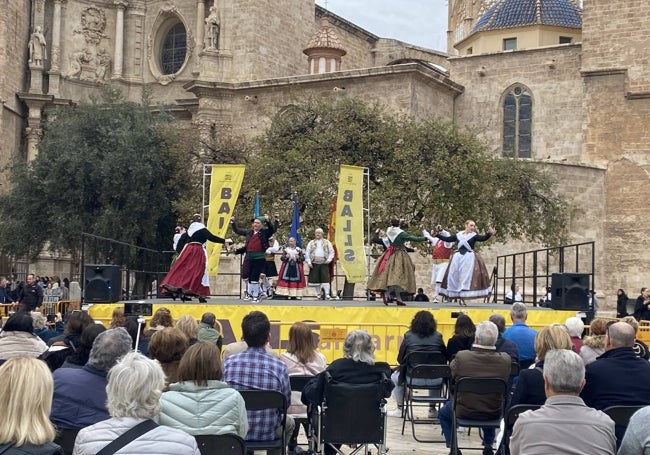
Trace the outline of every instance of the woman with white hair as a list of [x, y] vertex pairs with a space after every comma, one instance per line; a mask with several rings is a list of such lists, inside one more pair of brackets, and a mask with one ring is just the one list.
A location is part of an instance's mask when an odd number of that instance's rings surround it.
[[0, 380], [4, 386], [0, 390], [0, 413], [3, 417], [3, 421], [0, 427], [0, 453], [7, 455], [63, 455], [60, 447], [52, 442], [56, 435], [54, 427], [49, 418], [52, 403], [53, 391], [53, 380], [52, 375], [45, 363], [32, 357], [18, 357], [7, 360], [0, 368]]
[[[159, 362], [147, 358], [139, 353], [128, 353], [108, 372], [107, 397], [107, 407], [111, 418], [82, 429], [76, 438], [73, 455], [95, 455], [110, 444], [114, 444], [109, 453], [127, 453], [132, 455], [157, 453], [163, 455], [200, 455], [195, 438], [180, 430], [157, 425], [152, 419], [156, 418], [160, 411], [159, 401], [165, 384], [164, 374]], [[137, 427], [138, 431], [127, 436], [128, 431]]]
[[356, 330], [349, 333], [346, 338], [343, 347], [344, 357], [333, 361], [324, 372], [317, 375], [306, 384], [302, 394], [302, 402], [306, 404], [310, 403], [317, 404], [322, 403], [324, 387], [326, 380], [326, 372], [331, 375], [332, 380], [339, 382], [357, 384], [366, 384], [384, 381], [384, 397], [389, 397], [394, 386], [393, 382], [390, 380], [391, 372], [390, 366], [384, 362], [375, 362], [374, 353], [375, 348], [370, 335], [364, 330]]

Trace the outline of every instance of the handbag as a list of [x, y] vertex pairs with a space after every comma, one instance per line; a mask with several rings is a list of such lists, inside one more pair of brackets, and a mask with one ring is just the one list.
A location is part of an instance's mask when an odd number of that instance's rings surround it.
[[106, 446], [95, 455], [112, 455], [136, 439], [159, 426], [159, 425], [152, 420], [148, 419], [138, 424], [124, 433]]

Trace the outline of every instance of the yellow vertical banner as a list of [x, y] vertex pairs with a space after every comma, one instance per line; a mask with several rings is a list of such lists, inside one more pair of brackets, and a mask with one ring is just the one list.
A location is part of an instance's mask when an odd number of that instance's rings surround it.
[[364, 243], [363, 186], [363, 167], [341, 165], [340, 170], [336, 209], [336, 219], [335, 244], [338, 251], [339, 261], [349, 283], [366, 282], [366, 257]]
[[[209, 209], [209, 214], [207, 227], [209, 231], [215, 235], [223, 238], [227, 237], [226, 233], [230, 225], [230, 220], [234, 212], [235, 205], [240, 191], [245, 171], [245, 165], [213, 165], [211, 173]], [[222, 245], [209, 242], [207, 243], [208, 263], [208, 275], [217, 275]]]

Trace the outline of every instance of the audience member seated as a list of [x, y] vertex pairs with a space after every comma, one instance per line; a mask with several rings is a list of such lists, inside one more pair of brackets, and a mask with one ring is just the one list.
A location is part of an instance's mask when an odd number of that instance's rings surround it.
[[2, 328], [2, 332], [0, 332], [0, 362], [13, 357], [38, 357], [47, 351], [47, 345], [38, 336], [34, 334], [33, 322], [31, 312], [27, 311], [18, 311], [9, 317]]
[[[370, 336], [365, 330], [354, 330], [347, 335], [343, 347], [343, 357], [332, 362], [324, 372], [318, 374], [308, 382], [303, 390], [301, 399], [304, 404], [320, 405], [323, 401], [327, 372], [333, 380], [341, 383], [358, 384], [366, 384], [382, 382], [385, 388], [384, 397], [388, 398], [395, 384], [389, 379], [391, 373], [390, 366], [384, 362], [375, 362], [374, 352], [375, 348]], [[325, 455], [333, 455], [337, 452], [328, 444], [325, 448]]]
[[424, 302], [429, 302], [429, 298], [428, 297], [424, 292], [423, 288], [418, 288], [417, 291], [416, 295], [415, 295], [413, 300], [415, 301]]
[[198, 342], [198, 331], [199, 329], [198, 324], [195, 318], [189, 315], [181, 315], [177, 320], [174, 326], [185, 334], [188, 339], [188, 345], [191, 346], [197, 342]]
[[579, 354], [583, 345], [582, 335], [584, 331], [584, 324], [582, 320], [578, 317], [571, 317], [566, 319], [565, 324], [566, 330], [570, 337], [573, 347], [574, 352]]
[[[80, 430], [75, 442], [73, 455], [95, 455], [107, 445], [137, 425], [155, 418], [160, 410], [160, 399], [165, 383], [164, 373], [159, 363], [146, 357], [139, 353], [128, 353], [109, 371], [107, 389], [107, 407], [111, 418]], [[149, 455], [153, 453], [161, 455], [200, 455], [195, 438], [180, 430], [164, 426], [156, 426], [125, 445], [118, 453], [127, 453], [131, 455]]]
[[650, 454], [650, 431], [648, 431], [650, 419], [650, 406], [641, 409], [635, 413], [630, 420], [617, 455], [645, 455]]
[[94, 323], [93, 319], [85, 311], [76, 310], [66, 313], [64, 320], [64, 333], [59, 337], [50, 338], [50, 346], [47, 352], [42, 355], [41, 359], [47, 363], [52, 372], [61, 367], [67, 357], [78, 349], [81, 344], [81, 334], [85, 328]]
[[593, 362], [586, 366], [586, 384], [581, 395], [587, 405], [596, 409], [602, 410], [610, 406], [621, 405], [650, 405], [650, 363], [636, 356], [633, 348], [635, 336], [633, 327], [623, 321], [609, 325], [605, 339], [605, 353]]
[[145, 338], [150, 339], [156, 331], [161, 330], [167, 327], [174, 327], [174, 322], [171, 313], [169, 309], [165, 307], [160, 307], [162, 308], [158, 308], [149, 322], [149, 329], [145, 330]]
[[149, 354], [151, 358], [159, 361], [165, 373], [166, 385], [173, 383], [178, 382], [178, 369], [181, 358], [188, 348], [188, 340], [185, 334], [175, 327], [167, 327], [161, 330], [157, 330], [152, 336], [148, 346]]
[[[389, 411], [388, 415], [395, 417], [402, 417], [402, 404], [404, 400], [406, 377], [406, 357], [412, 352], [418, 351], [437, 352], [445, 359], [447, 355], [446, 348], [441, 333], [437, 331], [437, 323], [431, 312], [423, 310], [416, 313], [411, 322], [410, 330], [405, 333], [398, 352], [397, 361], [400, 366], [396, 371], [392, 373], [391, 379], [395, 386], [392, 393], [398, 407], [394, 411]], [[436, 386], [442, 384], [442, 379], [438, 378], [433, 380], [427, 379], [413, 378], [414, 385], [421, 385]], [[436, 411], [432, 406], [429, 411], [431, 417], [436, 417]], [[430, 393], [436, 393], [432, 389]]]
[[506, 322], [505, 317], [498, 313], [494, 313], [489, 317], [489, 321], [494, 323], [496, 325], [499, 332], [498, 338], [495, 346], [497, 352], [503, 352], [507, 353], [510, 357], [513, 363], [519, 363], [519, 353], [517, 345], [513, 342], [504, 338], [502, 336], [506, 328], [505, 326]]
[[217, 323], [216, 316], [212, 313], [208, 312], [202, 315], [201, 321], [198, 326], [198, 341], [205, 341], [215, 343], [221, 351], [223, 340], [222, 336], [216, 327]]
[[607, 320], [600, 318], [596, 318], [591, 321], [590, 328], [590, 335], [586, 336], [583, 341], [583, 345], [580, 351], [580, 355], [586, 365], [590, 364], [605, 352], [605, 336], [607, 329]]
[[158, 421], [160, 424], [180, 429], [192, 435], [202, 435], [235, 433], [244, 439], [248, 431], [248, 420], [244, 401], [241, 395], [222, 381], [220, 353], [215, 343], [199, 342], [188, 348], [181, 360], [178, 369], [179, 382], [170, 384], [169, 391], [163, 393], [161, 400], [161, 410]]
[[519, 352], [519, 362], [522, 369], [527, 368], [535, 362], [535, 354], [534, 341], [537, 332], [526, 324], [527, 316], [527, 310], [525, 305], [520, 302], [515, 302], [510, 311], [510, 316], [513, 323], [510, 327], [505, 330], [503, 334], [503, 338], [513, 341], [517, 345]]
[[4, 455], [63, 455], [62, 449], [52, 442], [56, 436], [55, 429], [49, 418], [52, 401], [53, 382], [51, 373], [48, 368], [43, 362], [32, 357], [18, 357], [7, 360], [0, 368], [0, 381], [3, 385], [0, 389], [0, 413], [3, 417], [3, 421], [0, 427], [0, 452]]
[[[241, 324], [243, 337], [248, 347], [245, 351], [230, 356], [224, 362], [224, 380], [233, 388], [239, 390], [257, 389], [262, 390], [273, 390], [281, 392], [285, 397], [287, 404], [291, 403], [291, 391], [287, 367], [277, 356], [268, 354], [264, 346], [270, 341], [270, 322], [267, 316], [259, 311], [253, 311], [244, 317]], [[281, 436], [281, 424], [280, 417], [274, 409], [256, 411], [248, 411], [249, 430], [246, 439], [253, 441], [268, 441], [273, 440]], [[288, 442], [295, 426], [292, 416], [287, 416], [286, 421], [285, 437]]]
[[126, 320], [123, 306], [119, 306], [113, 309], [111, 320], [109, 327], [111, 329], [119, 327], [123, 327]]
[[82, 369], [70, 368], [59, 368], [54, 373], [54, 398], [52, 408], [51, 420], [60, 428], [73, 429], [80, 429], [106, 419], [110, 418], [106, 406], [106, 396], [107, 374], [110, 369], [119, 359], [131, 350], [131, 339], [124, 328], [108, 329], [97, 336], [90, 352], [88, 361]]
[[93, 344], [98, 335], [106, 330], [103, 325], [94, 323], [85, 328], [81, 335], [80, 344], [75, 351], [66, 358], [61, 368], [82, 368], [88, 361]]
[[[146, 329], [144, 324], [139, 324], [137, 316], [128, 316], [124, 323], [124, 327], [132, 338], [132, 349], [136, 350], [136, 341], [137, 343], [137, 351], [138, 351], [149, 358], [149, 352], [148, 348], [150, 339], [146, 337], [144, 333]], [[139, 338], [138, 335], [138, 330], [139, 332]]]
[[543, 375], [546, 353], [554, 349], [564, 349], [573, 350], [573, 345], [569, 336], [564, 328], [558, 325], [552, 325], [543, 328], [538, 332], [535, 341], [535, 349], [537, 357], [537, 362], [534, 368], [520, 370], [519, 378], [512, 397], [510, 401], [510, 406], [514, 406], [520, 404], [529, 404], [540, 405], [544, 403], [546, 398]]
[[454, 358], [457, 352], [470, 349], [475, 339], [475, 335], [476, 327], [470, 317], [464, 313], [458, 315], [454, 328], [454, 333], [447, 343], [447, 355], [450, 360]]
[[650, 357], [650, 352], [647, 345], [642, 341], [637, 338], [638, 330], [638, 321], [632, 316], [627, 316], [623, 318], [622, 317], [621, 322], [626, 322], [634, 328], [635, 334], [635, 342], [633, 347], [636, 355], [641, 358], [648, 360]]
[[[289, 331], [289, 338], [287, 351], [281, 354], [280, 359], [287, 365], [289, 375], [313, 376], [325, 370], [326, 366], [326, 360], [323, 354], [316, 350], [317, 339], [314, 335], [309, 325], [303, 322], [296, 322], [291, 327]], [[299, 418], [306, 419], [307, 415], [307, 410], [301, 401], [301, 391], [292, 391], [291, 404], [286, 412], [294, 418]], [[296, 452], [297, 440], [300, 427], [296, 425], [289, 441], [288, 447], [290, 452]], [[304, 431], [307, 432], [306, 426]]]
[[[484, 321], [477, 326], [475, 339], [471, 350], [460, 351], [450, 363], [451, 373], [454, 380], [467, 377], [474, 378], [502, 378], [505, 382], [509, 378], [511, 370], [511, 359], [509, 355], [503, 352], [496, 352], [495, 344], [498, 338], [498, 330], [495, 324], [489, 321]], [[475, 400], [473, 394], [461, 395], [457, 394], [454, 398], [457, 402], [456, 407], [459, 417], [478, 419], [496, 419], [499, 415], [501, 400], [496, 397], [494, 403], [486, 399]], [[451, 446], [452, 432], [452, 403], [450, 399], [440, 410], [438, 416], [447, 447]], [[494, 429], [484, 428], [483, 433], [483, 455], [490, 455], [494, 454], [492, 446], [495, 436]]]
[[510, 443], [510, 452], [514, 454], [541, 455], [558, 454], [573, 455], [614, 455], [616, 451], [616, 439], [614, 433], [614, 422], [603, 412], [587, 407], [579, 395], [585, 383], [585, 369], [583, 360], [574, 352], [564, 349], [558, 349], [547, 352], [543, 376], [545, 393], [547, 398], [543, 406], [538, 410], [525, 412], [520, 415], [515, 423]]
[[35, 311], [31, 312], [32, 318], [33, 323], [34, 333], [46, 343], [53, 337], [60, 335], [56, 331], [50, 330], [47, 326], [47, 321], [45, 316], [41, 312]]

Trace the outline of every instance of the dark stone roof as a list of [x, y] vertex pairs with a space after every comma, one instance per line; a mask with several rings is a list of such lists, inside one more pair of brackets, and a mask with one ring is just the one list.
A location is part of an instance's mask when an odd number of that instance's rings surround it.
[[499, 0], [488, 8], [484, 15], [478, 19], [472, 31], [473, 32], [533, 25], [548, 25], [571, 28], [582, 28], [582, 11], [580, 7], [570, 0]]

